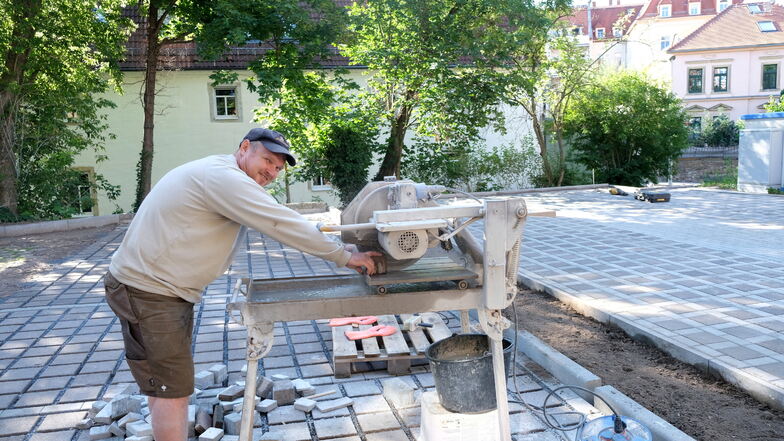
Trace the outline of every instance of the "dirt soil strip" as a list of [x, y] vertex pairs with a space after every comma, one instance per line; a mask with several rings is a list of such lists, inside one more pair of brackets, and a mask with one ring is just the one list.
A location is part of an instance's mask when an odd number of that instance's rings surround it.
[[[621, 330], [584, 316], [545, 293], [522, 289], [516, 300], [519, 328], [526, 330], [601, 378], [604, 384], [614, 387], [697, 440], [712, 441], [725, 441], [754, 440], [767, 441], [784, 440], [784, 411], [775, 410], [749, 396], [744, 392], [719, 379], [706, 375], [694, 367], [678, 361], [655, 347], [632, 339]], [[511, 309], [507, 314], [511, 319]]]

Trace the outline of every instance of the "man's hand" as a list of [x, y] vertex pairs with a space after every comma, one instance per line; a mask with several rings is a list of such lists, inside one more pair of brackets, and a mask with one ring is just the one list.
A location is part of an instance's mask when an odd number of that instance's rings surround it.
[[351, 250], [347, 247], [352, 253], [351, 257], [346, 266], [355, 270], [360, 274], [365, 272], [369, 275], [372, 275], [376, 273], [376, 265], [372, 258], [375, 256], [381, 256], [382, 254], [376, 251], [360, 252], [354, 251], [357, 249]]

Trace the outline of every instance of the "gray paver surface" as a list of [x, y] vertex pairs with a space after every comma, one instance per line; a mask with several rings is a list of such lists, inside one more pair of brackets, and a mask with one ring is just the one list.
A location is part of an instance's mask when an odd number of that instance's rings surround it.
[[604, 315], [630, 332], [651, 338], [691, 363], [703, 363], [743, 388], [784, 406], [784, 244], [784, 198], [772, 195], [734, 193], [696, 188], [671, 189], [671, 202], [653, 204], [608, 194], [606, 190], [545, 193], [526, 197], [528, 204], [538, 209], [557, 209], [557, 218], [529, 218], [524, 236], [519, 274], [565, 296], [570, 302], [590, 308], [596, 317]]
[[[19, 291], [0, 298], [0, 441], [61, 440], [88, 440], [88, 431], [73, 430], [73, 425], [84, 417], [95, 399], [112, 397], [133, 381], [125, 361], [119, 323], [104, 301], [103, 280], [110, 258], [122, 239], [124, 228], [119, 227], [94, 244], [59, 264], [55, 270], [38, 275]], [[385, 370], [357, 372], [347, 379], [334, 379], [330, 362], [331, 336], [325, 320], [276, 323], [275, 345], [267, 358], [260, 363], [261, 372], [268, 375], [281, 373], [295, 377], [304, 377], [320, 391], [325, 388], [338, 389], [338, 394], [329, 398], [352, 397], [353, 406], [322, 414], [316, 410], [307, 414], [284, 405], [263, 418], [262, 431], [282, 431], [288, 440], [317, 440], [323, 437], [364, 440], [415, 440], [420, 422], [419, 408], [397, 409], [385, 400], [381, 392], [381, 381], [389, 377]], [[230, 381], [241, 378], [240, 373], [245, 361], [245, 329], [229, 321], [225, 306], [235, 282], [239, 277], [274, 278], [345, 272], [349, 271], [282, 245], [256, 232], [249, 232], [245, 249], [238, 253], [229, 271], [206, 288], [203, 299], [194, 312], [194, 356], [197, 373], [217, 363], [227, 363]], [[511, 405], [514, 438], [556, 439], [529, 410]], [[558, 383], [524, 357], [521, 361], [521, 380], [526, 392], [546, 390]], [[433, 390], [433, 378], [425, 364], [413, 366], [411, 375], [400, 377], [420, 391]], [[459, 325], [456, 315], [447, 313], [451, 318], [449, 326], [456, 330]]]

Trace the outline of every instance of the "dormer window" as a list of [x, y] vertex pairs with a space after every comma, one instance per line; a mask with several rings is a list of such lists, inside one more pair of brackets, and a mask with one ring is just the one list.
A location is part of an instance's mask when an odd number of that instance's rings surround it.
[[622, 30], [618, 28], [613, 28], [613, 37], [618, 38], [620, 38], [622, 35]]
[[660, 17], [670, 17], [671, 15], [671, 5], [660, 5], [659, 7]]
[[574, 27], [572, 30], [573, 35], [578, 36], [583, 35], [582, 27]]
[[700, 15], [701, 11], [701, 5], [698, 1], [693, 3], [689, 3], [689, 15]]
[[773, 32], [778, 31], [778, 30], [775, 23], [771, 21], [761, 21], [757, 22], [758, 29], [762, 32]]
[[605, 37], [605, 29], [603, 28], [597, 28], [596, 31], [596, 38], [599, 39], [604, 39]]
[[730, 1], [728, 0], [719, 0], [718, 3], [718, 12], [721, 12], [725, 10], [730, 5]]
[[750, 13], [753, 14], [759, 14], [763, 12], [762, 9], [759, 4], [748, 4], [747, 7]]

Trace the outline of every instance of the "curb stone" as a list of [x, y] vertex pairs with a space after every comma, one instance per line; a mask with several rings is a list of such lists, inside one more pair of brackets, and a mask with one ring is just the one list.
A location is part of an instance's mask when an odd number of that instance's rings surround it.
[[15, 224], [0, 226], [0, 237], [11, 237], [54, 232], [75, 230], [79, 229], [100, 227], [108, 225], [117, 224], [131, 219], [132, 214], [96, 216], [30, 223], [24, 224]]

